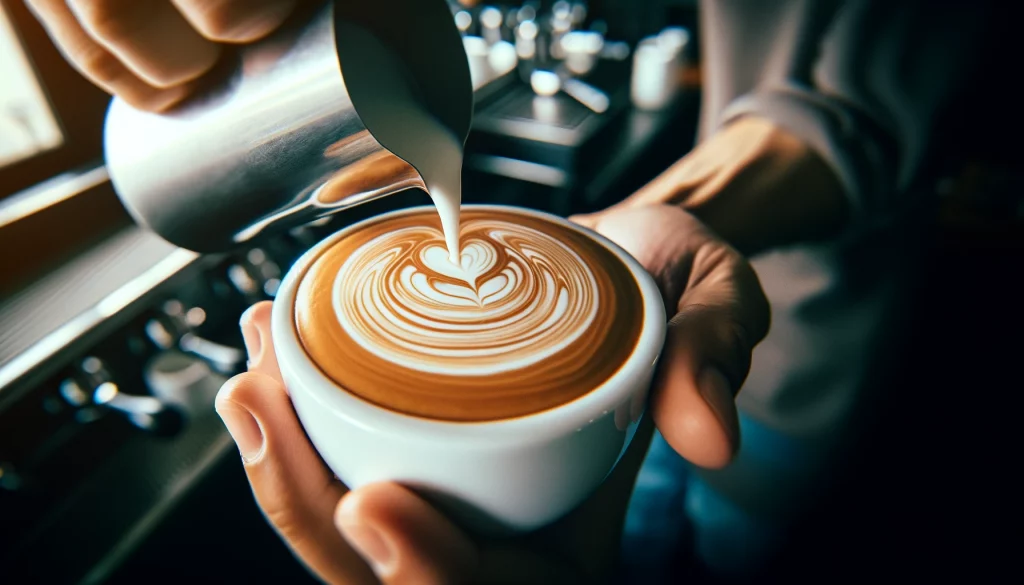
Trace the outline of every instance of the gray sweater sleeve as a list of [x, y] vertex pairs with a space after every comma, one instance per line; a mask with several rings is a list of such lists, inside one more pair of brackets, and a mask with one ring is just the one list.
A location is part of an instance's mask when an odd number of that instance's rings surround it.
[[854, 220], [883, 221], [908, 203], [910, 188], [919, 177], [927, 158], [937, 116], [963, 86], [978, 53], [983, 13], [976, 3], [932, 1], [856, 0], [850, 2], [803, 0], [742, 1], [733, 2], [708, 1], [702, 5], [706, 54], [718, 61], [708, 66], [732, 68], [730, 72], [709, 77], [719, 98], [728, 97], [710, 125], [717, 126], [748, 114], [768, 118], [807, 141], [834, 169], [851, 201]]

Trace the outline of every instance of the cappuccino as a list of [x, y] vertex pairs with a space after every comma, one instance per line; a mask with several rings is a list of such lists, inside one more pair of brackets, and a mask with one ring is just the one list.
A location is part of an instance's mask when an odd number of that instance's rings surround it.
[[656, 283], [631, 256], [600, 235], [545, 213], [499, 206], [463, 206], [458, 263], [451, 263], [436, 211], [431, 206], [393, 212], [344, 229], [311, 249], [287, 272], [273, 306], [272, 333], [281, 374], [304, 430], [331, 470], [351, 489], [382, 481], [397, 481], [433, 498], [452, 519], [474, 530], [497, 534], [534, 529], [555, 520], [584, 500], [606, 477], [631, 440], [664, 339], [665, 309]]
[[629, 268], [608, 247], [571, 226], [510, 208], [467, 208], [462, 209], [459, 236], [461, 251], [457, 264], [450, 261], [443, 228], [434, 209], [422, 208], [363, 222], [320, 249], [301, 274], [295, 300], [295, 324], [300, 343], [312, 362], [343, 391], [388, 410], [430, 419], [466, 422], [483, 422], [530, 415], [573, 401], [604, 383], [629, 359], [640, 337], [644, 306], [640, 289]]

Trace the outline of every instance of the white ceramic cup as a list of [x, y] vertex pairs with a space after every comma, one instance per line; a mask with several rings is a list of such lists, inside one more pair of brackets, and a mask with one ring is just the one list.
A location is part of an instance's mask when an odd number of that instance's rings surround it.
[[[481, 209], [540, 217], [585, 234], [608, 248], [628, 267], [640, 289], [643, 302], [643, 323], [635, 351], [613, 376], [598, 387], [580, 397], [546, 411], [510, 419], [478, 423], [438, 421], [399, 413], [370, 403], [342, 389], [319, 370], [302, 348], [295, 327], [295, 296], [303, 269], [325, 249], [362, 224], [347, 227], [312, 248], [290, 269], [279, 290], [272, 312], [272, 335], [283, 378], [306, 433], [326, 463], [345, 484], [354, 489], [373, 482], [394, 481], [417, 490], [470, 529], [493, 533], [534, 530], [559, 518], [585, 500], [607, 476], [629, 444], [638, 421], [665, 336], [666, 318], [663, 302], [655, 282], [629, 254], [602, 236], [555, 216], [514, 207], [466, 205], [463, 209]], [[425, 208], [395, 211], [378, 217], [395, 217]]]

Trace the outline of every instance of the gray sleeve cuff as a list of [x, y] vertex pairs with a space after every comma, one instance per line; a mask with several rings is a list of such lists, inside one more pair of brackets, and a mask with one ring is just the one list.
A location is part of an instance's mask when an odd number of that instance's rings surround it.
[[722, 126], [740, 117], [751, 115], [770, 120], [807, 142], [834, 170], [850, 202], [852, 224], [862, 226], [885, 218], [892, 210], [896, 168], [895, 146], [885, 133], [872, 122], [837, 100], [795, 85], [759, 90], [735, 99], [724, 111], [718, 125]]

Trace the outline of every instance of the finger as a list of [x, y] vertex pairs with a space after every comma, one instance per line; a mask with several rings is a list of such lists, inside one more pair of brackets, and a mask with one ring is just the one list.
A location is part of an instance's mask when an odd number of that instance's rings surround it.
[[722, 245], [709, 244], [695, 256], [685, 291], [678, 303], [677, 313], [669, 323], [660, 369], [652, 394], [652, 409], [657, 426], [671, 446], [686, 459], [697, 465], [710, 468], [719, 468], [729, 463], [739, 446], [739, 427], [735, 401], [735, 396], [749, 372], [752, 349], [767, 333], [770, 314], [768, 303], [752, 268], [737, 252]]
[[371, 571], [339, 534], [332, 521], [334, 509], [346, 490], [323, 463], [307, 439], [280, 382], [262, 373], [251, 372], [235, 376], [224, 385], [217, 396], [216, 409], [238, 446], [253, 493], [265, 516], [297, 556], [314, 572], [329, 583], [373, 583]]
[[[731, 149], [698, 148], [676, 162], [666, 170], [626, 198], [600, 211], [588, 214], [573, 216], [569, 220], [593, 229], [610, 213], [626, 209], [661, 204], [677, 204], [685, 200], [690, 200], [697, 189], [707, 190], [711, 187], [720, 187], [720, 182], [729, 178], [718, 177], [720, 168], [729, 162], [735, 151]], [[717, 176], [717, 182], [711, 181]]]
[[271, 334], [271, 325], [272, 303], [268, 301], [262, 301], [255, 304], [245, 311], [240, 319], [240, 325], [248, 357], [248, 371], [264, 374], [283, 384], [283, 379], [281, 375]]
[[92, 82], [107, 92], [118, 96], [136, 108], [151, 111], [165, 110], [180, 102], [191, 93], [193, 86], [189, 84], [163, 89], [153, 87], [134, 74], [119, 59], [89, 36], [63, 0], [31, 0], [28, 4], [66, 59], [81, 73]]
[[443, 515], [408, 489], [393, 483], [381, 483], [363, 487], [346, 495], [337, 509], [335, 519], [338, 529], [363, 556], [374, 570], [378, 578], [388, 584], [408, 584], [439, 585], [466, 582], [472, 575], [476, 567], [477, 555], [473, 542]]
[[104, 47], [140, 78], [151, 86], [165, 88], [195, 80], [214, 67], [220, 55], [220, 47], [197, 32], [174, 6], [165, 0], [68, 0], [68, 4], [87, 33], [97, 42]]
[[595, 212], [570, 216], [568, 219], [573, 222], [593, 230], [597, 230], [602, 221], [607, 217], [619, 211], [635, 207], [637, 207], [659, 203], [663, 201], [654, 201], [651, 195], [654, 191], [650, 186], [660, 184], [666, 180], [660, 177], [623, 200], [617, 202], [606, 208]]
[[189, 23], [206, 38], [214, 41], [238, 43], [251, 42], [263, 37], [280, 27], [296, 7], [296, 0], [171, 0]]
[[742, 256], [717, 238], [695, 218], [677, 207], [658, 205], [625, 209], [601, 216], [596, 229], [633, 254], [654, 277], [660, 288], [670, 314], [676, 315], [669, 324], [657, 378], [652, 386], [651, 403], [654, 419], [665, 438], [683, 457], [700, 466], [720, 467], [728, 463], [740, 443], [734, 397], [748, 373], [752, 348], [767, 334], [770, 310], [754, 271]]
[[598, 223], [599, 223], [602, 212], [594, 212], [596, 213], [574, 215], [569, 217], [569, 221], [590, 229], [596, 229]]
[[[687, 155], [680, 159], [656, 177], [614, 207], [621, 208], [665, 204], [678, 204], [687, 199], [693, 191], [715, 176], [716, 172], [723, 162], [721, 149], [716, 150], [704, 148], [696, 148]], [[724, 153], [728, 157], [728, 150]]]
[[739, 446], [739, 427], [732, 385], [716, 366], [712, 365], [700, 346], [714, 335], [720, 325], [718, 317], [706, 311], [697, 310], [678, 315], [669, 325], [659, 375], [652, 388], [651, 407], [656, 424], [668, 443], [685, 459], [698, 466], [715, 469], [723, 467], [730, 462]]

